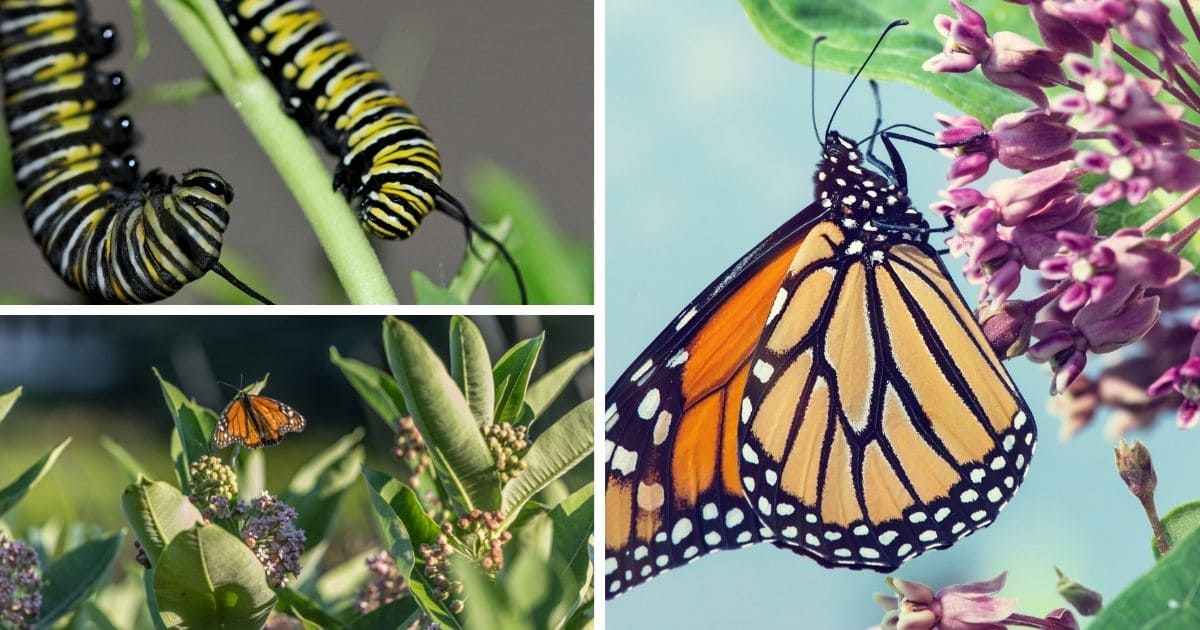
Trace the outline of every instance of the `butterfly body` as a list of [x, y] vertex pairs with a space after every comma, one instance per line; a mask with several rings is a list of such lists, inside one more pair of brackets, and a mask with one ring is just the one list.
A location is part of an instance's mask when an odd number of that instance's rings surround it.
[[882, 137], [895, 168], [868, 169], [858, 144], [829, 131], [814, 180], [816, 200], [756, 246], [689, 304], [610, 388], [606, 424], [606, 596], [611, 597], [665, 570], [686, 564], [707, 553], [767, 541], [830, 566], [888, 571], [926, 550], [944, 547], [991, 522], [1022, 480], [1036, 439], [1032, 415], [976, 324], [928, 239], [929, 226], [907, 197], [904, 168], [891, 142]]
[[239, 391], [223, 411], [213, 435], [213, 443], [216, 448], [224, 448], [236, 442], [250, 448], [258, 448], [271, 446], [280, 442], [286, 433], [302, 431], [306, 425], [304, 417], [288, 405], [274, 399]]

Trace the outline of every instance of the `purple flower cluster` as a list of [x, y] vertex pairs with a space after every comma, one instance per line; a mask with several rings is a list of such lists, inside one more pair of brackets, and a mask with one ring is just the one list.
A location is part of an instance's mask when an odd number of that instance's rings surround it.
[[32, 628], [40, 615], [42, 582], [37, 553], [23, 541], [9, 539], [4, 533], [0, 532], [0, 627], [21, 629]]
[[287, 574], [296, 575], [301, 571], [300, 561], [306, 538], [304, 531], [296, 527], [297, 511], [265, 491], [251, 502], [249, 512], [241, 533], [242, 539], [264, 566], [269, 584], [276, 589], [287, 584]]
[[409, 594], [408, 584], [392, 556], [386, 550], [367, 555], [365, 561], [371, 576], [371, 581], [360, 590], [356, 602], [356, 609], [361, 614], [365, 614]]
[[996, 597], [1006, 582], [1006, 573], [990, 580], [945, 587], [935, 592], [926, 585], [891, 577], [884, 580], [895, 595], [876, 595], [875, 601], [887, 612], [878, 628], [912, 630], [1001, 630], [1011, 626], [1042, 628], [1056, 630], [1079, 630], [1079, 625], [1070, 611], [1064, 608], [1054, 610], [1044, 617], [1036, 617], [1016, 613], [1016, 599]]
[[[959, 145], [947, 176], [950, 185], [933, 208], [953, 222], [956, 231], [949, 241], [951, 254], [963, 258], [966, 279], [981, 286], [981, 325], [995, 348], [1006, 358], [1021, 354], [1052, 369], [1051, 393], [1071, 393], [1079, 403], [1068, 407], [1068, 435], [1089, 422], [1097, 406], [1108, 405], [1128, 415], [1122, 428], [1146, 424], [1168, 401], [1179, 406], [1179, 425], [1188, 429], [1200, 418], [1200, 340], [1184, 358], [1180, 344], [1153, 347], [1145, 354], [1125, 357], [1143, 368], [1137, 372], [1114, 365], [1095, 379], [1084, 375], [1089, 356], [1178, 337], [1178, 309], [1196, 304], [1184, 296], [1191, 290], [1193, 265], [1179, 255], [1200, 226], [1198, 218], [1170, 235], [1155, 231], [1200, 193], [1200, 163], [1189, 152], [1200, 145], [1200, 128], [1182, 119], [1187, 108], [1200, 113], [1200, 70], [1182, 48], [1185, 39], [1161, 0], [1009, 0], [1027, 6], [1045, 46], [1010, 32], [989, 33], [984, 17], [960, 0], [949, 0], [956, 16], [938, 15], [933, 24], [946, 39], [943, 51], [925, 63], [926, 71], [961, 73], [978, 68], [990, 81], [1030, 100], [1035, 107], [998, 117], [990, 128], [971, 116], [939, 116], [939, 142]], [[1100, 213], [1119, 204], [1161, 206], [1152, 218], [1105, 235], [1097, 231]], [[984, 189], [971, 186], [988, 172], [993, 162], [1024, 173], [994, 182]], [[1103, 396], [1098, 390], [1118, 375], [1141, 395]], [[1037, 295], [1029, 299], [1011, 299], [1020, 286], [1033, 278]], [[1158, 62], [1158, 70], [1145, 65], [1128, 47], [1150, 53]], [[1197, 24], [1188, 2], [1181, 4], [1191, 24]]]

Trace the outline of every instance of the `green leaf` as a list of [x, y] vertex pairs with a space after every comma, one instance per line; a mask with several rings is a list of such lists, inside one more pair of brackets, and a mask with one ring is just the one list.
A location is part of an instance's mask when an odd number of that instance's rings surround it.
[[347, 627], [353, 630], [371, 630], [379, 628], [408, 628], [420, 617], [422, 611], [414, 597], [406, 597], [386, 604], [358, 618]]
[[556, 558], [544, 559], [533, 553], [519, 553], [510, 561], [495, 583], [486, 577], [475, 563], [456, 556], [454, 566], [464, 583], [464, 592], [470, 593], [470, 602], [464, 609], [467, 627], [506, 630], [528, 629], [549, 630], [559, 627], [570, 612], [564, 602], [564, 584], [559, 578], [564, 572]]
[[[471, 237], [470, 245], [464, 255], [463, 262], [449, 286], [444, 288], [438, 285], [420, 271], [411, 272], [416, 304], [464, 305], [470, 303], [471, 298], [477, 290], [493, 263], [506, 264], [495, 244], [489, 240], [473, 233]], [[479, 227], [501, 243], [505, 243], [511, 230], [511, 219], [505, 217], [494, 223], [482, 223]]]
[[153, 587], [154, 571], [153, 569], [143, 571], [143, 584], [147, 606], [151, 621], [157, 630], [165, 630], [157, 600]]
[[165, 379], [155, 367], [154, 373], [159, 382], [168, 408], [171, 412], [182, 449], [184, 474], [185, 478], [181, 480], [181, 485], [186, 492], [189, 486], [187, 482], [190, 478], [190, 465], [202, 456], [215, 454], [210, 442], [218, 420], [217, 414], [210, 410], [197, 404], [186, 396], [174, 385]]
[[567, 574], [573, 579], [577, 590], [572, 594], [567, 593], [573, 601], [564, 602], [573, 607], [584, 600], [590, 590], [589, 586], [592, 566], [589, 550], [594, 529], [594, 484], [588, 483], [557, 505], [548, 513], [548, 517], [553, 524], [553, 536], [551, 546], [552, 554], [559, 559], [568, 570]]
[[356, 599], [361, 585], [366, 583], [372, 577], [365, 561], [370, 552], [364, 551], [348, 558], [333, 567], [322, 570], [316, 578], [312, 589], [317, 599], [325, 605], [327, 609], [336, 610], [350, 606]]
[[203, 522], [201, 514], [178, 489], [165, 482], [155, 482], [142, 479], [124, 489], [122, 497], [122, 510], [152, 566], [157, 566], [159, 555], [178, 533]]
[[560, 363], [534, 382], [529, 386], [524, 397], [525, 401], [530, 407], [535, 419], [540, 416], [561, 393], [583, 367], [591, 361], [594, 355], [594, 348], [573, 355]]
[[55, 621], [67, 614], [84, 600], [98, 587], [113, 565], [124, 541], [124, 532], [116, 532], [105, 537], [90, 541], [78, 546], [56, 559], [48, 566], [43, 574], [42, 603], [38, 628], [52, 628]]
[[495, 510], [500, 504], [499, 481], [492, 456], [462, 393], [432, 349], [415, 328], [401, 320], [389, 317], [384, 323], [384, 342], [388, 363], [403, 393], [409, 411], [427, 446], [439, 480], [445, 487], [452, 501], [463, 510], [475, 509]]
[[[1161, 520], [1169, 548], [1174, 548], [1177, 542], [1185, 539], [1194, 531], [1200, 528], [1200, 500], [1195, 500], [1180, 505], [1168, 512]], [[1151, 535], [1150, 546], [1155, 559], [1159, 560], [1161, 556]]]
[[49, 469], [55, 462], [62, 451], [70, 442], [72, 438], [67, 438], [44, 455], [36, 462], [22, 473], [16, 480], [0, 490], [0, 516], [2, 516], [24, 497], [32, 487], [40, 481]]
[[127, 451], [124, 447], [110, 438], [106, 435], [101, 435], [99, 439], [101, 447], [112, 457], [119, 467], [125, 474], [130, 482], [136, 481], [139, 477], [152, 478], [145, 470], [132, 454]]
[[362, 472], [370, 490], [372, 505], [380, 521], [389, 551], [403, 574], [409, 574], [417, 560], [416, 549], [421, 543], [432, 544], [440, 532], [437, 524], [424, 511], [414, 491], [404, 483], [387, 475], [364, 467]]
[[1105, 607], [1089, 628], [1093, 630], [1123, 630], [1129, 628], [1200, 628], [1200, 535], [1193, 533], [1173, 547], [1168, 554]]
[[497, 362], [493, 371], [493, 377], [496, 384], [497, 397], [495, 423], [513, 423], [520, 417], [525, 401], [525, 396], [532, 372], [545, 338], [544, 332], [536, 337], [522, 341], [510, 348]]
[[278, 599], [267, 582], [263, 567], [251, 551], [240, 539], [214, 524], [207, 524], [180, 532], [163, 551], [155, 567], [153, 585], [163, 622], [169, 627], [209, 627], [257, 629], [261, 627]]
[[397, 422], [400, 417], [408, 415], [401, 390], [395, 380], [389, 374], [355, 359], [341, 357], [336, 348], [330, 347], [331, 360], [343, 373], [352, 386], [360, 396], [387, 425], [395, 433], [398, 427]]
[[346, 627], [344, 622], [321, 608], [318, 604], [305, 595], [290, 588], [282, 588], [275, 592], [279, 599], [279, 608], [298, 618], [319, 624], [320, 628], [333, 629]]
[[238, 498], [243, 500], [250, 501], [260, 496], [266, 487], [265, 454], [263, 449], [240, 450], [232, 463], [238, 482]]
[[364, 457], [363, 449], [359, 445], [366, 431], [361, 426], [330, 446], [321, 450], [294, 475], [282, 500], [294, 508], [299, 515], [297, 526], [306, 532], [305, 550], [310, 549], [323, 540], [328, 532], [346, 492], [357, 479]]
[[422, 272], [414, 269], [411, 273], [411, 282], [413, 289], [415, 304], [426, 305], [464, 305], [465, 301], [449, 289], [439, 285]]
[[[931, 73], [920, 69], [925, 60], [941, 52], [944, 41], [931, 26], [934, 14], [950, 12], [947, 3], [923, 1], [894, 2], [883, 4], [861, 0], [783, 2], [779, 0], [740, 0], [743, 8], [764, 39], [786, 57], [806, 65], [810, 63], [813, 37], [824, 34], [828, 39], [818, 47], [817, 67], [845, 73], [854, 73], [866, 58], [885, 26], [898, 16], [908, 19], [912, 25], [897, 29], [887, 38], [863, 73], [863, 77], [910, 84], [934, 95], [988, 124], [1000, 115], [1025, 109], [1032, 105], [1029, 101], [989, 82], [978, 71], [962, 74]], [[974, 1], [971, 5], [988, 16], [990, 32], [1001, 30], [989, 11], [982, 9]], [[1014, 7], [1023, 12], [1025, 7]]]
[[[467, 187], [480, 215], [492, 221], [511, 220], [513, 237], [504, 241], [521, 268], [532, 304], [591, 304], [593, 300], [592, 288], [593, 270], [590, 239], [572, 239], [555, 226], [555, 218], [529, 184], [497, 164], [484, 163], [469, 172]], [[516, 284], [501, 265], [496, 265], [494, 277], [502, 288], [505, 301], [517, 302]]]
[[492, 367], [486, 344], [478, 327], [468, 318], [456, 315], [451, 318], [450, 329], [450, 370], [452, 376], [467, 400], [469, 407], [479, 426], [491, 423], [494, 411], [495, 387], [492, 377]]
[[9, 412], [17, 400], [21, 395], [23, 391], [23, 387], [19, 387], [6, 394], [0, 395], [0, 422], [2, 422]]
[[453, 628], [460, 627], [457, 620], [443, 605], [431, 595], [432, 588], [424, 572], [424, 562], [414, 553], [420, 544], [434, 544], [440, 533], [438, 526], [424, 511], [414, 491], [405, 484], [384, 474], [364, 468], [363, 472], [371, 492], [371, 502], [381, 523], [392, 555], [401, 573], [407, 577], [411, 594], [435, 621]]
[[502, 508], [510, 519], [519, 511], [523, 504], [556, 479], [564, 474], [592, 453], [594, 439], [593, 434], [594, 411], [592, 399], [587, 399], [551, 425], [536, 439], [522, 459], [526, 464], [526, 469], [506, 484], [503, 490]]

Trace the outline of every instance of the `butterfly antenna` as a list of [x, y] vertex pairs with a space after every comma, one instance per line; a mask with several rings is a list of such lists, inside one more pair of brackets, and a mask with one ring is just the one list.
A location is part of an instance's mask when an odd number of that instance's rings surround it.
[[815, 111], [816, 99], [816, 75], [815, 70], [817, 45], [826, 39], [826, 35], [820, 35], [813, 39], [812, 47], [810, 69], [810, 96], [811, 100], [810, 107], [810, 111], [812, 122], [812, 126], [818, 145], [823, 144], [823, 140], [819, 133], [817, 120]]
[[828, 122], [825, 132], [827, 136], [832, 126], [833, 122], [840, 107], [855, 82], [865, 69], [875, 53], [880, 46], [887, 35], [893, 28], [909, 24], [907, 20], [899, 19], [892, 22], [885, 28], [868, 54], [848, 84], [838, 100]]

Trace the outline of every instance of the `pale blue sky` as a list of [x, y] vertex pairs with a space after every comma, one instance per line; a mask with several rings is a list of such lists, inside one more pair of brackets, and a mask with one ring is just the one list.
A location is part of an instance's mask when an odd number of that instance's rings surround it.
[[[818, 150], [809, 121], [809, 70], [782, 57], [759, 37], [735, 0], [607, 0], [607, 377], [610, 382], [694, 295], [751, 246], [811, 200], [811, 178]], [[1053, 564], [1111, 596], [1152, 564], [1145, 516], [1113, 472], [1111, 447], [1096, 426], [1066, 445], [1057, 441], [1058, 419], [1046, 412], [1048, 379], [1042, 368], [1020, 360], [1009, 364], [1040, 425], [1040, 445], [1024, 485], [994, 525], [943, 551], [929, 553], [903, 566], [897, 575], [935, 586], [990, 577], [1006, 569], [1011, 573], [1006, 595], [1019, 597], [1021, 612], [1041, 615], [1062, 604], [1054, 592]], [[789, 552], [763, 546], [714, 554], [636, 588], [608, 604], [607, 621], [611, 628], [722, 628], [737, 627], [866, 628], [881, 616], [870, 595], [885, 588], [879, 574], [827, 569]], [[1165, 510], [1187, 499], [1193, 483], [1194, 433], [1180, 434], [1168, 420], [1154, 432], [1138, 436], [1150, 444], [1160, 473], [1159, 505]], [[933, 126], [932, 113], [953, 111], [945, 104], [905, 85], [883, 85], [886, 121]], [[914, 146], [903, 150], [910, 175], [910, 192], [918, 207], [926, 206], [944, 186], [945, 158]], [[834, 126], [857, 138], [867, 134], [873, 119], [873, 104], [865, 82], [851, 93]], [[846, 75], [818, 74], [818, 116], [823, 122], [847, 79]]]

